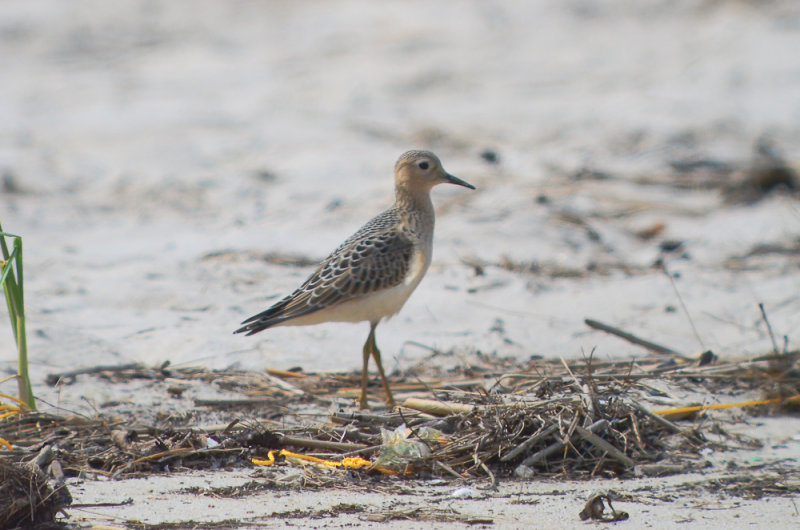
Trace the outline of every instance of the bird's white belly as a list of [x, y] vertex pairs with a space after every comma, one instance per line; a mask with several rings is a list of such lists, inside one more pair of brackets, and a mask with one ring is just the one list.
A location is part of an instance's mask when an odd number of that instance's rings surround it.
[[384, 318], [391, 317], [399, 311], [422, 279], [430, 263], [430, 253], [418, 252], [412, 256], [411, 266], [405, 279], [402, 283], [396, 286], [371, 293], [355, 299], [344, 302], [280, 324], [284, 326], [311, 325], [326, 322], [356, 322], [365, 321], [376, 322]]

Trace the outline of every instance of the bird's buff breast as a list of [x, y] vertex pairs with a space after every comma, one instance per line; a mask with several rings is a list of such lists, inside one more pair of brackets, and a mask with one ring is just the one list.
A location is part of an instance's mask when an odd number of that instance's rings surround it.
[[319, 310], [311, 314], [288, 321], [282, 325], [286, 326], [303, 325], [311, 325], [326, 322], [354, 322], [367, 321], [376, 322], [384, 318], [391, 317], [399, 311], [422, 279], [427, 270], [430, 263], [430, 253], [416, 251], [412, 257], [411, 266], [404, 282], [396, 286], [371, 293], [355, 299], [344, 302], [335, 306]]

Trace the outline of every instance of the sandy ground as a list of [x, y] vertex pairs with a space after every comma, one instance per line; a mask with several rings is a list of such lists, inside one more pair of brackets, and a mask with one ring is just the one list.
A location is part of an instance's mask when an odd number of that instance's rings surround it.
[[[687, 524], [701, 528], [795, 527], [799, 516], [796, 497], [764, 495], [749, 482], [757, 476], [780, 477], [779, 484], [796, 484], [800, 475], [795, 460], [800, 442], [778, 442], [784, 430], [779, 419], [752, 421], [749, 429], [757, 427], [767, 445], [763, 450], [709, 455], [709, 469], [685, 475], [631, 480], [578, 481], [542, 480], [501, 482], [496, 489], [488, 489], [488, 483], [463, 483], [441, 480], [418, 482], [399, 479], [389, 487], [356, 483], [339, 489], [320, 489], [304, 495], [289, 487], [303, 476], [298, 470], [197, 473], [127, 480], [110, 494], [107, 481], [75, 481], [70, 490], [86, 503], [123, 503], [132, 498], [134, 502], [123, 506], [82, 508], [71, 511], [75, 522], [115, 525], [127, 522], [195, 521], [200, 526], [234, 520], [247, 524], [328, 528], [378, 525], [389, 521], [396, 528], [447, 528], [456, 525], [486, 527], [486, 521], [498, 528], [587, 527], [578, 517], [588, 497], [599, 491], [615, 493], [614, 509], [628, 512], [629, 519], [613, 524], [622, 528], [669, 528]], [[260, 491], [247, 491], [255, 483], [272, 485]]]
[[[358, 369], [366, 324], [274, 329], [254, 339], [230, 335], [238, 323], [296, 286], [313, 269], [264, 261], [265, 254], [320, 259], [391, 200], [391, 168], [397, 156], [407, 148], [433, 148], [449, 170], [480, 189], [436, 189], [438, 214], [434, 261], [426, 278], [399, 316], [378, 328], [378, 340], [389, 368], [406, 366], [428, 353], [427, 348], [492, 351], [514, 356], [630, 356], [637, 348], [585, 327], [583, 318], [597, 318], [691, 355], [710, 348], [720, 356], [767, 353], [772, 345], [756, 304], [763, 302], [779, 341], [786, 335], [790, 348], [800, 340], [800, 281], [796, 251], [747, 255], [759, 245], [794, 249], [800, 236], [800, 207], [793, 197], [776, 194], [754, 204], [725, 204], [718, 188], [703, 185], [702, 174], [676, 174], [675, 163], [705, 161], [746, 168], [759, 138], [768, 137], [790, 163], [800, 160], [800, 8], [792, 1], [506, 2], [258, 2], [36, 1], [0, 3], [0, 219], [7, 230], [25, 236], [26, 285], [32, 367], [38, 396], [69, 410], [90, 413], [114, 391], [101, 385], [49, 389], [43, 382], [45, 373], [132, 360], [216, 367]], [[700, 508], [669, 503], [633, 517], [631, 523], [669, 526], [688, 518], [708, 526], [730, 527], [729, 516], [756, 523], [797, 520], [797, 510], [782, 500], [762, 499], [709, 515]], [[150, 523], [180, 518], [150, 497], [165, 498], [174, 510], [203, 500], [171, 501], [177, 482], [247, 480], [245, 473], [163, 478], [142, 489], [133, 480], [114, 484], [114, 494], [134, 497], [133, 511], [147, 504]], [[501, 522], [513, 526], [544, 518], [578, 525], [573, 507], [548, 498]], [[257, 515], [250, 498], [241, 504], [205, 503], [202, 512], [213, 520]], [[14, 352], [8, 327], [0, 326], [0, 362], [13, 371]], [[102, 498], [107, 486], [85, 482], [76, 501]], [[513, 484], [502, 487], [533, 493], [566, 485]], [[652, 263], [661, 256], [676, 276], [675, 287]], [[685, 242], [680, 251], [664, 254], [658, 247], [669, 239]], [[799, 430], [793, 418], [782, 423], [784, 441]], [[661, 225], [664, 229], [647, 241], [635, 233]], [[567, 486], [580, 491], [609, 487], [601, 482]], [[484, 501], [465, 501], [462, 509], [483, 509]], [[315, 503], [314, 493], [283, 502]], [[480, 157], [487, 149], [499, 155], [499, 164]], [[376, 506], [391, 501], [379, 496], [363, 499]], [[424, 486], [414, 502], [427, 499]], [[483, 263], [481, 276], [470, 262]]]

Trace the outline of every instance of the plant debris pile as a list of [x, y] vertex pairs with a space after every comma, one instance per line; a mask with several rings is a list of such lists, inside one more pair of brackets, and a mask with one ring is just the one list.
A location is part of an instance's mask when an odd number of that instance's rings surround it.
[[71, 503], [71, 497], [63, 482], [57, 481], [55, 487], [51, 486], [51, 481], [36, 461], [28, 463], [15, 463], [6, 458], [0, 457], [0, 528], [29, 528], [35, 526], [42, 528], [49, 523], [54, 524], [56, 514]]
[[[150, 381], [149, 393], [163, 392], [165, 407], [183, 406], [196, 414], [164, 413], [161, 423], [142, 424], [142, 418], [121, 407], [109, 407], [94, 418], [52, 416], [41, 412], [13, 416], [0, 422], [0, 433], [15, 449], [3, 452], [7, 462], [29, 462], [45, 449], [66, 476], [105, 476], [115, 478], [186, 469], [214, 469], [251, 466], [251, 459], [265, 459], [273, 451], [278, 451], [277, 464], [297, 465], [290, 455], [308, 455], [327, 462], [357, 456], [391, 472], [419, 477], [518, 477], [582, 478], [673, 474], [702, 465], [701, 449], [751, 443], [741, 437], [729, 437], [718, 422], [679, 422], [693, 417], [704, 408], [696, 403], [718, 403], [726, 394], [740, 399], [745, 391], [769, 398], [752, 404], [790, 405], [800, 389], [800, 379], [793, 368], [798, 352], [723, 363], [705, 354], [698, 359], [654, 357], [602, 362], [590, 359], [574, 361], [532, 359], [526, 363], [476, 353], [469, 358], [435, 352], [436, 362], [427, 359], [392, 380], [400, 407], [355, 410], [353, 396], [358, 395], [358, 374], [309, 374], [271, 370], [263, 373], [229, 370], [173, 369], [166, 365], [151, 369], [137, 364], [98, 368], [53, 375], [50, 382], [68, 384], [87, 374], [120, 385], [142, 380]], [[779, 363], [782, 376], [773, 376]], [[669, 410], [655, 410], [669, 402]]]

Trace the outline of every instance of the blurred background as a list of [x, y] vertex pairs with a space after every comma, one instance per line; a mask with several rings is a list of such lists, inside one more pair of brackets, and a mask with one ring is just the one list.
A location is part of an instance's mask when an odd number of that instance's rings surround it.
[[[392, 200], [392, 166], [407, 148], [433, 149], [449, 171], [479, 187], [477, 191], [437, 188], [433, 195], [438, 211], [434, 261], [427, 277], [400, 315], [377, 330], [387, 369], [406, 366], [436, 349], [448, 352], [480, 351], [516, 356], [634, 355], [642, 350], [587, 328], [582, 319], [594, 317], [691, 355], [710, 348], [722, 356], [768, 352], [772, 347], [756, 304], [763, 301], [779, 339], [800, 341], [800, 231], [796, 171], [800, 150], [800, 3], [789, 1], [403, 1], [50, 1], [0, 2], [0, 220], [6, 230], [24, 236], [31, 360], [35, 384], [49, 371], [132, 360], [262, 368], [357, 369], [367, 326], [344, 324], [277, 329], [249, 338], [230, 335], [238, 323], [296, 287], [333, 248]], [[0, 361], [12, 371], [16, 355], [9, 329], [0, 324]]]

